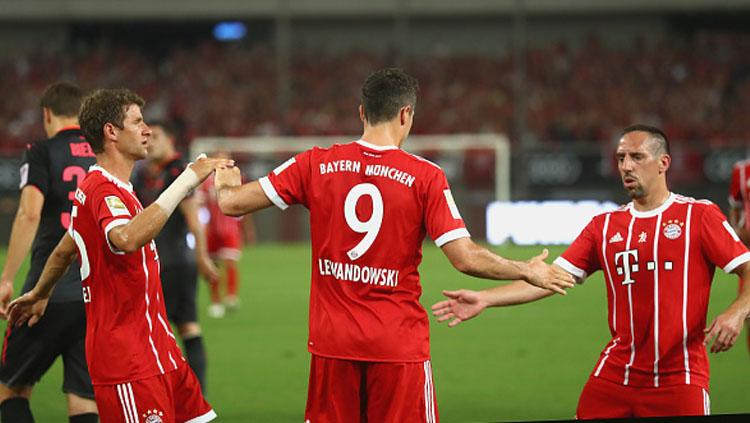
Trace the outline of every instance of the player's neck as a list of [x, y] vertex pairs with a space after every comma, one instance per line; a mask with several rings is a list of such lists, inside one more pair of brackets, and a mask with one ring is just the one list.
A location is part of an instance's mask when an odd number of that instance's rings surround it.
[[53, 117], [49, 123], [45, 126], [45, 130], [49, 139], [54, 136], [64, 128], [77, 127], [79, 123], [77, 118]]
[[395, 130], [386, 124], [381, 124], [374, 126], [365, 126], [365, 128], [361, 139], [369, 143], [380, 146], [395, 146], [400, 148], [400, 137]]
[[125, 184], [129, 183], [131, 174], [136, 162], [121, 155], [114, 156], [104, 153], [102, 153], [97, 155], [97, 165], [101, 167]]
[[638, 199], [634, 199], [633, 202], [635, 210], [640, 212], [644, 212], [656, 209], [666, 202], [669, 198], [671, 194], [667, 188], [663, 187], [655, 192]]

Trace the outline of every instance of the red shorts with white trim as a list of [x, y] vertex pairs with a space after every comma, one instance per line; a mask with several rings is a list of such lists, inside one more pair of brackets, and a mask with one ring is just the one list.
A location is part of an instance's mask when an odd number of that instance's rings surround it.
[[631, 387], [609, 381], [599, 377], [591, 376], [584, 387], [579, 400], [576, 416], [577, 419], [596, 419], [619, 418], [710, 415], [710, 400], [708, 392], [703, 387], [692, 385], [677, 385], [661, 387]]
[[207, 249], [210, 255], [218, 258], [238, 261], [241, 255], [241, 236], [239, 232], [235, 234], [222, 234], [209, 231], [206, 234], [206, 239]]
[[182, 364], [177, 370], [161, 375], [132, 382], [115, 385], [98, 385], [93, 387], [101, 423], [200, 423], [212, 421], [216, 416], [210, 405], [204, 400], [198, 380], [188, 365]]
[[306, 423], [355, 423], [359, 422], [398, 423], [402, 422], [419, 423], [439, 422], [430, 361], [414, 363], [391, 363], [369, 362], [335, 359], [312, 355], [305, 420]]

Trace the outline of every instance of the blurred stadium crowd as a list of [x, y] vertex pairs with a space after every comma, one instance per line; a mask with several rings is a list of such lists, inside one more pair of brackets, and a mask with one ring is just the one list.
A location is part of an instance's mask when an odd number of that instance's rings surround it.
[[[391, 55], [357, 51], [342, 53], [308, 50], [292, 51], [290, 69], [290, 96], [287, 108], [279, 113], [277, 64], [273, 49], [260, 43], [252, 46], [204, 41], [192, 47], [175, 47], [158, 56], [135, 48], [104, 43], [96, 47], [74, 48], [64, 54], [43, 48], [0, 61], [0, 91], [13, 94], [0, 101], [0, 154], [17, 154], [29, 140], [41, 137], [37, 96], [50, 81], [62, 78], [75, 81], [86, 88], [128, 86], [148, 100], [147, 116], [152, 119], [172, 119], [183, 125], [185, 141], [200, 135], [231, 136], [262, 135], [328, 135], [357, 134], [361, 128], [356, 112], [359, 84], [371, 70], [393, 64]], [[527, 50], [526, 60], [527, 125], [530, 139], [547, 142], [589, 142], [609, 139], [626, 123], [639, 121], [660, 125], [674, 141], [691, 140], [717, 145], [750, 139], [750, 120], [743, 118], [750, 106], [750, 37], [704, 32], [688, 37], [666, 37], [656, 40], [633, 40], [628, 47], [608, 47], [593, 35], [576, 48], [561, 42]], [[475, 133], [496, 132], [514, 135], [514, 62], [512, 52], [502, 56], [455, 54], [437, 54], [408, 57], [402, 64], [420, 79], [421, 91], [414, 134]]]

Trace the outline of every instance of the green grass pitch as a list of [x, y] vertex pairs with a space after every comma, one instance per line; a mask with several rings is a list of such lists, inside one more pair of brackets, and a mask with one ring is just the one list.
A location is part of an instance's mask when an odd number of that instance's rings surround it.
[[[602, 348], [609, 339], [606, 323], [606, 300], [603, 280], [600, 271], [583, 285], [573, 289], [567, 297], [556, 296], [536, 303], [512, 308], [489, 310], [479, 318], [450, 329], [432, 322], [432, 359], [440, 415], [443, 422], [478, 422], [573, 418], [578, 395]], [[260, 245], [246, 250], [240, 264], [242, 308], [220, 320], [206, 318], [207, 290], [203, 285], [200, 292], [200, 315], [208, 352], [208, 397], [223, 422], [302, 422], [304, 410], [309, 356], [306, 350], [307, 313], [311, 253], [308, 245]], [[713, 413], [738, 413], [750, 411], [750, 361], [744, 335], [730, 352], [711, 356], [712, 375], [711, 396]], [[428, 307], [441, 298], [440, 291], [445, 289], [490, 287], [492, 283], [458, 274], [437, 248], [426, 244], [422, 266], [423, 304]], [[59, 361], [35, 388], [31, 404], [38, 422], [66, 421], [65, 402], [61, 393], [61, 369]], [[736, 293], [737, 279], [717, 270], [709, 314], [710, 320], [728, 305]], [[494, 250], [512, 258], [526, 258], [539, 251], [540, 247], [503, 247]], [[551, 252], [553, 257], [563, 250], [554, 246]]]

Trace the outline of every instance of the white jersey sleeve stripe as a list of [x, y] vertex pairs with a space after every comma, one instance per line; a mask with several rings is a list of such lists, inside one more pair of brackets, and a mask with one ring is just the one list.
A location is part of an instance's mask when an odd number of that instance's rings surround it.
[[279, 195], [270, 181], [267, 177], [263, 177], [259, 179], [260, 186], [263, 190], [265, 194], [274, 205], [276, 205], [279, 209], [284, 210], [289, 207]]
[[733, 271], [739, 266], [749, 261], [750, 261], [750, 252], [746, 252], [731, 260], [728, 264], [723, 267], [724, 272], [729, 273]]
[[726, 231], [728, 232], [735, 242], [740, 242], [740, 239], [736, 232], [726, 220], [725, 219], [722, 223], [722, 224]]
[[434, 241], [437, 247], [441, 247], [447, 243], [457, 239], [462, 238], [470, 237], [470, 234], [467, 229], [463, 228], [459, 228], [447, 232], [440, 236]]
[[105, 238], [108, 246], [111, 252], [118, 255], [124, 255], [125, 253], [112, 245], [109, 239], [108, 235], [111, 230], [119, 226], [125, 225], [125, 224], [129, 223], [130, 219], [126, 219], [116, 219], [112, 221], [106, 226], [104, 231], [105, 233]]
[[293, 164], [296, 163], [294, 156], [274, 169], [273, 172], [276, 175], [278, 175], [282, 172], [287, 168]]
[[208, 412], [200, 416], [191, 419], [186, 421], [185, 423], [205, 423], [214, 420], [217, 416], [217, 415], [213, 409]]
[[587, 278], [588, 274], [584, 270], [577, 267], [561, 256], [558, 256], [553, 262], [553, 264], [556, 264], [567, 272], [576, 277], [581, 282]]

